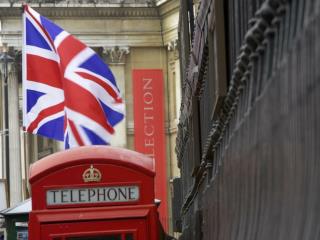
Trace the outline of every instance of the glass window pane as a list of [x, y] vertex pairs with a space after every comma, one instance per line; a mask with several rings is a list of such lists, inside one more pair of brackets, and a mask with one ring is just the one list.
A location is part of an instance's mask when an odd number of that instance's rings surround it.
[[133, 235], [132, 233], [127, 233], [125, 236], [125, 240], [134, 240]]
[[119, 234], [115, 234], [113, 235], [96, 236], [77, 237], [69, 237], [65, 239], [67, 240], [121, 240], [121, 235]]

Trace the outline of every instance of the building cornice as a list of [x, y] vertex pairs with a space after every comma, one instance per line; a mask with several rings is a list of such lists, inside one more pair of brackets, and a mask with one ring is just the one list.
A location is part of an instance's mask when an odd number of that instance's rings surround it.
[[157, 8], [159, 8], [159, 13], [161, 17], [164, 17], [174, 13], [179, 12], [180, 3], [179, 0], [169, 0], [171, 1], [166, 1], [161, 5]]
[[[36, 11], [45, 16], [49, 18], [125, 18], [159, 18], [159, 13], [156, 7], [152, 7], [43, 7], [39, 8], [35, 8]], [[0, 18], [7, 17], [21, 17], [21, 7], [0, 7]]]
[[157, 6], [161, 6], [161, 5], [166, 3], [168, 0], [157, 0], [155, 1]]
[[[0, 3], [0, 7], [20, 7], [23, 3], [27, 2], [29, 6], [34, 7], [152, 7], [158, 4], [153, 0], [26, 0], [2, 0]], [[165, 0], [163, 1], [169, 1]]]

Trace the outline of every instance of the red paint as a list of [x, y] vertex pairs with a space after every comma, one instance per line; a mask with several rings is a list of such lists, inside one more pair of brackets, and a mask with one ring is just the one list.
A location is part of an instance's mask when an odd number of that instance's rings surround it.
[[[123, 240], [127, 234], [132, 234], [134, 239], [149, 240], [159, 240], [159, 226], [157, 208], [154, 202], [154, 164], [152, 159], [136, 152], [123, 149], [103, 146], [85, 146], [57, 153], [47, 157], [33, 164], [30, 169], [30, 180], [32, 195], [32, 211], [29, 216], [29, 239], [36, 240], [46, 240], [57, 239], [64, 240], [70, 237], [82, 237], [120, 235]], [[75, 190], [98, 189], [96, 188], [106, 189], [112, 187], [124, 187], [133, 185], [139, 187], [139, 197], [131, 202], [87, 202], [75, 203], [71, 200], [66, 204], [51, 205], [47, 201], [47, 193], [57, 189], [62, 192], [67, 192], [71, 189]], [[91, 165], [101, 173], [101, 178], [99, 182], [84, 182], [83, 174], [90, 169]], [[68, 199], [61, 192], [61, 199]]]
[[155, 169], [156, 173], [155, 184], [155, 192], [156, 198], [161, 200], [161, 204], [159, 208], [160, 219], [165, 229], [168, 229], [167, 189], [166, 158], [164, 123], [164, 91], [163, 74], [162, 70], [157, 69], [155, 70], [150, 69], [146, 70], [133, 70], [134, 102], [134, 118], [135, 140], [135, 150], [155, 159]]

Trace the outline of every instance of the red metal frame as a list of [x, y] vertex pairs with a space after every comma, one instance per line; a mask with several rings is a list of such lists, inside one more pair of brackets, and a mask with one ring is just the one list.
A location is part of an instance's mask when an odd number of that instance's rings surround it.
[[[57, 236], [61, 237], [70, 236], [79, 236], [83, 233], [93, 235], [94, 232], [99, 233], [106, 233], [133, 232], [133, 230], [140, 230], [136, 226], [132, 225], [135, 221], [142, 221], [146, 229], [145, 233], [148, 234], [143, 236], [137, 232], [137, 239], [142, 240], [158, 239], [158, 233], [157, 231], [158, 227], [157, 210], [154, 205], [144, 206], [133, 206], [127, 207], [125, 206], [109, 208], [111, 207], [95, 208], [71, 209], [60, 209], [45, 211], [35, 211], [30, 214], [29, 221], [29, 228], [34, 230], [29, 233], [29, 238], [34, 240], [39, 239], [44, 240], [43, 238], [39, 238], [39, 236], [43, 236], [42, 229], [47, 226], [53, 226], [50, 228], [55, 228], [57, 232], [52, 232], [52, 236]], [[62, 226], [66, 226], [69, 224], [76, 226], [81, 223], [85, 225], [80, 226], [79, 230], [69, 232], [65, 230], [65, 232], [57, 227]], [[102, 230], [107, 224], [109, 229]], [[90, 223], [95, 224], [95, 226], [91, 226]], [[110, 228], [111, 224], [114, 229]]]
[[[96, 233], [134, 233], [136, 238], [140, 240], [159, 240], [158, 232], [159, 226], [157, 208], [154, 202], [154, 171], [153, 160], [135, 152], [122, 149], [103, 146], [92, 146], [90, 147], [83, 147], [54, 154], [39, 161], [32, 165], [30, 172], [30, 179], [32, 194], [32, 211], [29, 216], [29, 238], [33, 240], [48, 240], [54, 237], [58, 237], [62, 239], [72, 236], [93, 235]], [[122, 186], [127, 186], [132, 185], [139, 186], [139, 200], [132, 202], [116, 202], [69, 204], [63, 204], [51, 206], [47, 206], [46, 195], [46, 191], [50, 189], [59, 189], [95, 187]], [[102, 175], [101, 181], [97, 183], [84, 183], [82, 177], [83, 172], [91, 166], [92, 165], [101, 171]]]

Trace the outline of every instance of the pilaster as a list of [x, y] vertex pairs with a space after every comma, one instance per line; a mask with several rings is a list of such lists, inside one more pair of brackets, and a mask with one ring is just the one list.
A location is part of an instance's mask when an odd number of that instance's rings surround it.
[[5, 134], [7, 133], [5, 125], [5, 116], [4, 112], [5, 112], [4, 90], [4, 81], [2, 69], [0, 67], [0, 88], [1, 86], [0, 97], [1, 100], [0, 105], [0, 110], [1, 114], [0, 119], [0, 152], [1, 156], [0, 161], [0, 179], [6, 179], [6, 157], [5, 148], [6, 150], [5, 141]]
[[[168, 56], [168, 81], [169, 97], [168, 95], [169, 107], [168, 109], [169, 113], [169, 117], [167, 127], [166, 126], [168, 136], [168, 140], [173, 149], [175, 148], [175, 144], [177, 131], [177, 124], [179, 116], [179, 108], [181, 100], [181, 95], [180, 72], [179, 55], [178, 46], [178, 40], [176, 39], [169, 42], [167, 46]], [[170, 151], [170, 166], [167, 168], [170, 169], [170, 178], [172, 179], [179, 176], [179, 170], [177, 167], [177, 163], [176, 156], [173, 151]]]
[[[171, 41], [170, 41], [167, 46], [168, 54], [168, 66], [169, 84], [171, 104], [170, 110], [171, 112], [171, 116], [170, 121], [174, 121], [179, 117], [179, 111], [178, 107], [180, 104], [181, 99], [180, 86], [181, 86], [180, 81], [180, 66], [179, 61], [178, 40], [176, 39]], [[175, 128], [174, 130], [170, 128], [170, 126], [176, 126], [176, 124], [178, 123], [174, 122], [170, 122], [169, 130], [169, 132], [176, 131], [176, 127]]]
[[22, 177], [21, 173], [22, 169], [21, 170], [20, 138], [19, 115], [19, 96], [18, 89], [19, 89], [17, 73], [14, 64], [10, 64], [8, 71], [8, 98], [9, 96], [8, 106], [9, 112], [8, 110], [9, 124], [8, 123], [9, 131], [9, 154], [10, 158], [9, 163], [9, 172], [10, 176], [9, 181], [10, 191], [10, 207], [22, 201], [22, 183], [21, 181]]
[[[129, 47], [123, 47], [115, 46], [113, 47], [103, 47], [103, 57], [106, 62], [109, 66], [114, 75], [119, 89], [125, 103], [125, 71], [126, 57], [130, 52]], [[111, 139], [111, 145], [121, 147], [127, 147], [127, 129], [126, 127], [127, 123], [127, 119], [125, 116], [124, 120], [115, 126], [115, 131], [114, 135]]]

